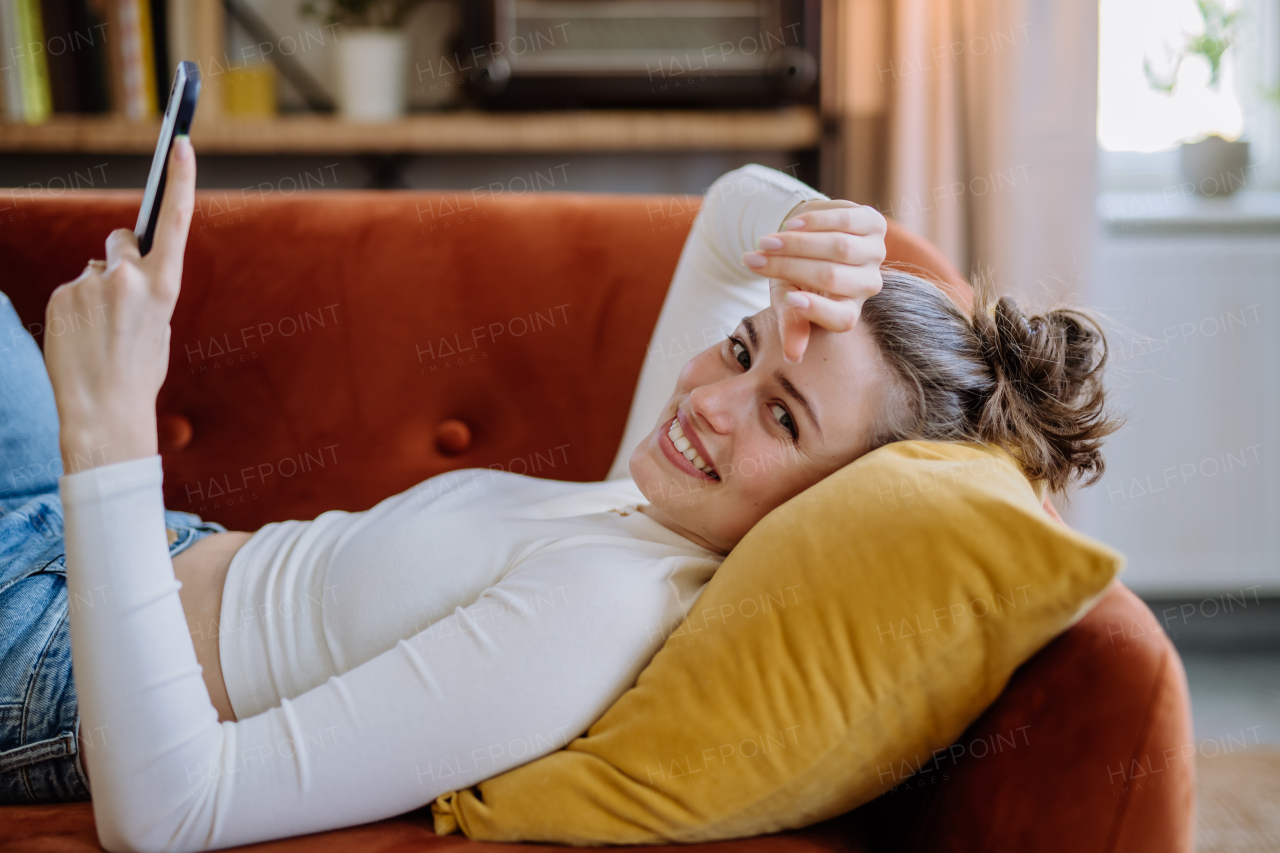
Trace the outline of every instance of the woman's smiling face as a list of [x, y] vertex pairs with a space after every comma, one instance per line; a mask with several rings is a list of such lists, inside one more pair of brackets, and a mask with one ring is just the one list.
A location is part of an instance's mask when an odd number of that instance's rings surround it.
[[798, 365], [783, 360], [777, 309], [772, 307], [742, 321], [728, 338], [696, 355], [680, 373], [675, 391], [654, 430], [634, 449], [629, 466], [631, 476], [651, 504], [643, 510], [669, 528], [714, 551], [726, 553], [768, 512], [868, 451], [875, 428], [888, 401], [889, 377], [874, 342], [860, 322], [849, 332], [831, 332], [813, 325], [806, 355]]

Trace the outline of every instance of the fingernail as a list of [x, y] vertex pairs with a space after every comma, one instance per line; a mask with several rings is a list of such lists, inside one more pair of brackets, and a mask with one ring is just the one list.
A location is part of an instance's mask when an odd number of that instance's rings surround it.
[[757, 248], [761, 250], [777, 250], [782, 249], [784, 244], [781, 238], [773, 236], [765, 236], [758, 239], [757, 244]]
[[767, 258], [763, 255], [757, 252], [748, 252], [743, 254], [742, 260], [745, 265], [751, 268], [757, 269], [767, 265]]
[[790, 291], [784, 295], [784, 302], [790, 306], [801, 309], [806, 309], [810, 307], [810, 298], [805, 294], [795, 291]]
[[794, 218], [787, 221], [784, 226], [784, 230], [799, 230], [804, 228], [806, 224], [804, 219], [800, 218]]
[[184, 134], [175, 137], [174, 142], [177, 159], [182, 162], [189, 160], [192, 153], [192, 147], [188, 136]]

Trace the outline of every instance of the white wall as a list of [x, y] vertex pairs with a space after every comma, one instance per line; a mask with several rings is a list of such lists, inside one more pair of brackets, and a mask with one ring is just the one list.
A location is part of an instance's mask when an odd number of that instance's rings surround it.
[[1099, 225], [1096, 274], [1088, 299], [1115, 320], [1111, 382], [1116, 403], [1130, 414], [1127, 427], [1109, 441], [1105, 479], [1077, 496], [1072, 516], [1078, 528], [1122, 550], [1130, 560], [1124, 582], [1148, 596], [1236, 592], [1256, 586], [1259, 593], [1280, 594], [1280, 320], [1280, 217], [1208, 225], [1173, 221], [1143, 228], [1131, 209]]

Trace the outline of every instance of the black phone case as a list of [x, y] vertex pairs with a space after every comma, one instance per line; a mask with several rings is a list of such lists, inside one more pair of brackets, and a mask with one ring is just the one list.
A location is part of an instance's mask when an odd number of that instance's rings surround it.
[[145, 225], [140, 232], [135, 231], [138, 238], [140, 255], [146, 255], [151, 248], [166, 185], [169, 151], [176, 136], [188, 134], [195, 112], [201, 84], [199, 69], [195, 63], [184, 61], [179, 64], [166, 108], [166, 116], [171, 109], [175, 111], [173, 127], [166, 142], [163, 127], [151, 168], [152, 173], [159, 167], [159, 176], [154, 195], [144, 197], [139, 217], [139, 225], [146, 210]]

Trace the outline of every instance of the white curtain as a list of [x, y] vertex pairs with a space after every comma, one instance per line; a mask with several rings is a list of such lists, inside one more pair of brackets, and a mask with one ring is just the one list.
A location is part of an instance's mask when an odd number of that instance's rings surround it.
[[932, 241], [965, 273], [990, 272], [1002, 291], [1029, 296], [1027, 307], [1039, 307], [1066, 297], [1085, 298], [1092, 254], [1096, 156], [1097, 4], [1088, 0], [889, 0], [888, 57], [876, 67], [879, 82], [888, 89], [886, 213]]

